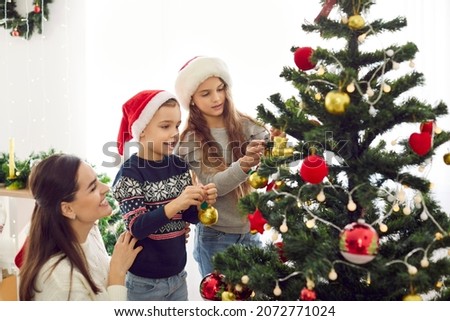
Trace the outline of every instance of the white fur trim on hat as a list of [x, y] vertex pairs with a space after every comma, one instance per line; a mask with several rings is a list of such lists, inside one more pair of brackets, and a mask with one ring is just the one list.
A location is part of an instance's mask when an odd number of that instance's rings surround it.
[[219, 58], [211, 57], [198, 56], [188, 62], [180, 69], [175, 84], [175, 91], [181, 106], [188, 110], [192, 95], [193, 95], [201, 83], [210, 77], [219, 77], [226, 83], [228, 87], [231, 87], [232, 83], [230, 75], [226, 63]]
[[139, 116], [133, 123], [131, 127], [132, 135], [134, 141], [139, 141], [140, 134], [142, 133], [160, 106], [170, 99], [176, 99], [175, 95], [169, 92], [165, 91], [161, 91], [154, 96], [147, 104], [141, 112]]

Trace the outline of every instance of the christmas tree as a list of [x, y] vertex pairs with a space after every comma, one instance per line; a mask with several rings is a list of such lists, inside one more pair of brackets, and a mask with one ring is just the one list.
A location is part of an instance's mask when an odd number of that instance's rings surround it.
[[[413, 61], [418, 49], [414, 43], [396, 44], [371, 52], [363, 50], [365, 41], [384, 32], [397, 32], [406, 26], [406, 18], [398, 17], [390, 21], [378, 20], [366, 21], [366, 15], [375, 2], [370, 0], [327, 0], [314, 22], [301, 25], [304, 33], [318, 32], [324, 41], [335, 38], [344, 40], [345, 46], [331, 50], [318, 47], [291, 47], [296, 67], [284, 67], [281, 76], [297, 89], [299, 94], [284, 101], [280, 94], [271, 95], [272, 110], [260, 104], [257, 109], [259, 119], [282, 131], [275, 132], [260, 165], [249, 178], [256, 191], [240, 200], [240, 209], [249, 219], [254, 233], [272, 233], [271, 241], [262, 248], [236, 245], [214, 257], [215, 272], [203, 279], [200, 288], [205, 298], [228, 300], [449, 300], [450, 260], [450, 216], [442, 210], [430, 191], [431, 183], [421, 169], [432, 160], [436, 149], [450, 139], [450, 133], [439, 128], [439, 119], [447, 113], [447, 106], [442, 102], [431, 105], [407, 94], [409, 90], [425, 83], [424, 75], [416, 70]], [[416, 131], [389, 143], [382, 136], [403, 124], [417, 124]], [[408, 65], [410, 71], [397, 77], [395, 72], [403, 64]], [[446, 154], [443, 159], [448, 165], [450, 156]], [[331, 10], [338, 12], [333, 19]]]

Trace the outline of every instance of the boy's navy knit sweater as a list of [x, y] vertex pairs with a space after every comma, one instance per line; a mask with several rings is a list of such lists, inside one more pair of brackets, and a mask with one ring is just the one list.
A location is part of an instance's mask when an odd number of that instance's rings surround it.
[[166, 278], [177, 274], [185, 268], [187, 257], [185, 239], [185, 222], [198, 223], [198, 212], [196, 207], [192, 206], [184, 212], [176, 214], [172, 219], [167, 219], [163, 206], [179, 196], [186, 186], [192, 185], [192, 181], [187, 164], [182, 159], [175, 155], [171, 155], [158, 162], [143, 159], [134, 154], [122, 165], [113, 183], [113, 194], [119, 205], [126, 227], [138, 240], [137, 245], [143, 246], [143, 250], [139, 253], [129, 271], [138, 276], [149, 278]]

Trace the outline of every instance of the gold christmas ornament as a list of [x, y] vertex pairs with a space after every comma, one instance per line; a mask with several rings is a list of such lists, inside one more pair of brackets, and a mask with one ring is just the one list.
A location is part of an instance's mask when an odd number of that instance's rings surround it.
[[277, 157], [281, 156], [288, 157], [292, 156], [294, 152], [294, 148], [290, 147], [287, 147], [287, 144], [288, 138], [281, 136], [275, 136], [273, 140], [274, 141], [274, 145], [271, 152], [273, 156]]
[[328, 112], [335, 115], [339, 115], [343, 114], [346, 110], [347, 107], [350, 103], [350, 98], [348, 94], [343, 92], [337, 91], [331, 91], [326, 95], [325, 100], [325, 107]]
[[358, 30], [364, 27], [365, 26], [365, 22], [361, 15], [357, 14], [350, 17], [349, 17], [348, 21], [348, 25], [351, 29], [356, 30]]
[[289, 148], [277, 149], [279, 148], [273, 148], [272, 151], [272, 156], [278, 157], [279, 156], [289, 157], [293, 155], [294, 151], [295, 150], [291, 147], [287, 147]]
[[225, 291], [221, 294], [222, 301], [235, 301], [236, 299], [236, 297], [234, 293], [233, 292]]
[[447, 154], [444, 154], [443, 158], [444, 162], [446, 165], [450, 165], [450, 153], [445, 153]]
[[251, 173], [248, 179], [249, 183], [253, 188], [258, 189], [267, 186], [268, 180], [268, 178], [263, 176], [257, 175], [259, 174], [255, 171], [252, 173]]
[[217, 223], [218, 219], [218, 213], [217, 209], [216, 209], [204, 201], [201, 205], [201, 208], [198, 213], [198, 217], [201, 223], [208, 226]]
[[410, 295], [406, 295], [403, 299], [403, 301], [422, 301], [422, 297], [420, 295], [414, 294], [408, 294]]

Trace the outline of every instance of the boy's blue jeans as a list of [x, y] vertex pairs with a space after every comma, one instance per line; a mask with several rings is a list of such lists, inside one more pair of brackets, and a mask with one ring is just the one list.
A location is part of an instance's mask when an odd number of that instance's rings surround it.
[[166, 278], [154, 279], [137, 276], [128, 271], [126, 278], [127, 295], [129, 301], [187, 301], [188, 297], [187, 282], [186, 283], [187, 272], [184, 270], [177, 275]]
[[197, 223], [195, 228], [194, 247], [194, 251], [193, 255], [198, 264], [201, 276], [204, 277], [213, 271], [212, 258], [216, 253], [223, 251], [233, 244], [250, 244], [258, 246], [262, 245], [259, 234], [253, 234], [249, 233], [243, 234], [235, 234], [225, 233], [206, 226], [200, 223]]

